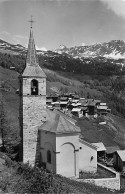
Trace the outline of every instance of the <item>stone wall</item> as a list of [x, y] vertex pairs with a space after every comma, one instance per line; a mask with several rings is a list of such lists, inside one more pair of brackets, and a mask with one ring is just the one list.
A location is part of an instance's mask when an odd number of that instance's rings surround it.
[[98, 165], [107, 170], [110, 171], [110, 172], [115, 174], [117, 176], [114, 178], [108, 178], [92, 179], [77, 179], [77, 181], [81, 182], [85, 182], [94, 184], [98, 186], [103, 187], [114, 190], [120, 190], [120, 174], [109, 168], [103, 165], [98, 163]]
[[105, 178], [99, 179], [85, 179], [84, 182], [86, 182], [94, 184], [98, 186], [103, 187], [114, 190], [120, 190], [120, 178], [116, 177], [117, 178], [107, 178], [103, 179]]

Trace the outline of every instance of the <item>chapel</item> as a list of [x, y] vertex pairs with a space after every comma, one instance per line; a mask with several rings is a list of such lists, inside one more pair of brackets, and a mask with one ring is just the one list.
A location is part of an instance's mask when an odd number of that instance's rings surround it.
[[79, 172], [82, 171], [92, 172], [96, 172], [97, 168], [97, 147], [87, 142], [80, 138], [81, 129], [78, 127], [73, 119], [58, 111], [53, 110], [53, 111], [46, 109], [46, 76], [43, 70], [39, 65], [34, 42], [33, 31], [31, 26], [27, 55], [26, 60], [26, 64], [25, 68], [22, 73], [19, 77], [20, 89], [20, 107], [19, 111], [20, 129], [21, 142], [20, 151], [20, 157], [23, 162], [26, 163], [28, 162], [30, 165], [34, 166], [36, 162], [40, 163], [49, 171], [68, 177], [79, 177]]

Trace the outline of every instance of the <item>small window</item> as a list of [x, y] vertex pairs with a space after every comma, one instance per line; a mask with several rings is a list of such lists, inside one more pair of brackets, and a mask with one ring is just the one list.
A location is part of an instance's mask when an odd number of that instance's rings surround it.
[[38, 95], [38, 81], [34, 79], [31, 81], [31, 95]]
[[49, 149], [47, 152], [47, 162], [50, 163], [51, 163], [51, 153]]

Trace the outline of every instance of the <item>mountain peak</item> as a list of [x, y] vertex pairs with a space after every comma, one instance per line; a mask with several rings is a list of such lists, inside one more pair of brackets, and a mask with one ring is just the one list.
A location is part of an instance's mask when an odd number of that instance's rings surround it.
[[65, 49], [68, 48], [64, 45], [61, 45], [60, 44], [59, 49]]

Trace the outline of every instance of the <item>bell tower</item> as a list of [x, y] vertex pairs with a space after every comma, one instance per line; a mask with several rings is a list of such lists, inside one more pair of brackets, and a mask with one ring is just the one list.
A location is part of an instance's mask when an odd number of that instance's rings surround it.
[[36, 53], [35, 44], [33, 36], [32, 23], [33, 22], [31, 19], [31, 25], [29, 41], [27, 54], [26, 61], [26, 66], [23, 72], [19, 77], [20, 82], [20, 119], [20, 131], [22, 143], [21, 144], [21, 159], [24, 163], [29, 162], [30, 165], [34, 166], [36, 160], [37, 150], [38, 129], [46, 119], [46, 76], [42, 69], [40, 67], [38, 63], [38, 61]]

